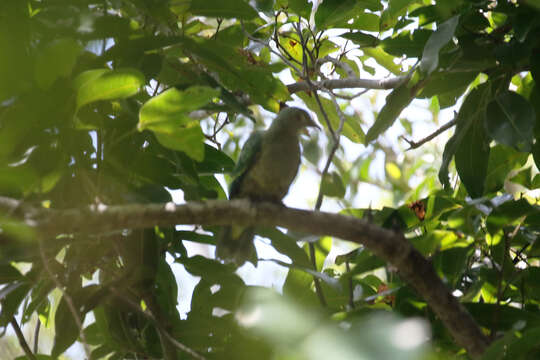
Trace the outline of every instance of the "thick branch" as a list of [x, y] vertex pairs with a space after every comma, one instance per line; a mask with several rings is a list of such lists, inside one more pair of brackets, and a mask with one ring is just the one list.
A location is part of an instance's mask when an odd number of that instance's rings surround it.
[[86, 232], [95, 233], [97, 228], [101, 232], [115, 231], [130, 228], [145, 228], [157, 225], [168, 226], [179, 224], [223, 225], [232, 224], [247, 226], [281, 226], [295, 231], [318, 235], [330, 235], [366, 246], [372, 252], [397, 268], [400, 274], [426, 301], [443, 322], [460, 346], [464, 347], [472, 357], [479, 357], [487, 347], [488, 341], [472, 318], [437, 275], [432, 266], [401, 234], [376, 226], [364, 220], [349, 216], [316, 211], [293, 209], [269, 203], [252, 203], [246, 200], [193, 202], [183, 205], [165, 204], [112, 206], [103, 205], [83, 210], [78, 209], [59, 211], [40, 209], [37, 221], [26, 221], [31, 225], [37, 226], [37, 230], [41, 235], [52, 236], [63, 233], [71, 233]]
[[[313, 85], [317, 88], [325, 88], [330, 90], [339, 89], [361, 88], [370, 89], [392, 89], [398, 87], [408, 77], [404, 76], [402, 77], [397, 77], [386, 79], [378, 80], [354, 78], [340, 79], [331, 79], [320, 81], [312, 81]], [[290, 94], [303, 91], [309, 91], [310, 87], [308, 83], [304, 81], [300, 81], [295, 83], [287, 85], [288, 90]]]

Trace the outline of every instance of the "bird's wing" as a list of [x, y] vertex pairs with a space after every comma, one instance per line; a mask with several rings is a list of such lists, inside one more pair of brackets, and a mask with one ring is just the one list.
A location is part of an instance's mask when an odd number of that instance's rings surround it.
[[229, 198], [234, 198], [239, 192], [242, 179], [244, 176], [255, 163], [260, 156], [263, 137], [263, 131], [255, 131], [247, 140], [242, 149], [237, 163], [233, 171], [232, 175], [234, 179], [230, 186], [229, 193]]

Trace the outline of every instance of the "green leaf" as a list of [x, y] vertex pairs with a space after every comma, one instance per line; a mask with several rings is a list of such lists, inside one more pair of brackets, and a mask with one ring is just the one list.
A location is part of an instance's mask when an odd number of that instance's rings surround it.
[[224, 18], [233, 18], [246, 20], [250, 20], [258, 17], [257, 11], [251, 7], [248, 3], [242, 0], [229, 0], [225, 1], [219, 0], [206, 0], [202, 1], [198, 0], [191, 0], [191, 4], [188, 11], [195, 15], [207, 17]]
[[488, 164], [488, 168], [486, 176], [485, 187], [485, 192], [489, 193], [497, 191], [503, 187], [505, 179], [511, 170], [523, 166], [527, 160], [528, 155], [525, 153], [519, 152], [510, 147], [500, 144], [499, 144], [491, 148]]
[[343, 198], [345, 195], [346, 190], [344, 186], [340, 176], [335, 172], [331, 172], [324, 175], [322, 180], [321, 187], [322, 193], [326, 196], [332, 197]]
[[351, 32], [343, 34], [342, 33], [341, 37], [348, 39], [352, 41], [356, 44], [362, 47], [374, 47], [378, 45], [379, 41], [375, 36], [361, 32]]
[[336, 257], [336, 264], [338, 265], [344, 262], [348, 259], [350, 263], [355, 264], [351, 271], [344, 274], [343, 277], [353, 277], [356, 275], [365, 273], [380, 268], [384, 267], [385, 263], [384, 261], [374, 255], [369, 251], [364, 248], [359, 248], [345, 255], [339, 256]]
[[172, 132], [180, 126], [191, 123], [193, 120], [187, 116], [190, 112], [198, 109], [212, 101], [213, 98], [219, 96], [219, 90], [203, 86], [193, 86], [183, 91], [173, 88], [169, 89], [147, 101], [141, 108], [139, 116], [138, 130], [148, 129], [162, 133]]
[[482, 196], [484, 192], [484, 184], [487, 172], [489, 155], [490, 153], [489, 140], [486, 133], [482, 117], [469, 119], [472, 123], [467, 129], [463, 135], [462, 141], [455, 154], [456, 169], [470, 196], [474, 198]]
[[87, 104], [101, 100], [109, 100], [126, 98], [138, 93], [145, 83], [144, 75], [139, 70], [133, 69], [104, 70], [99, 69], [97, 70], [90, 70], [79, 75], [75, 80], [75, 87], [77, 90], [77, 109]]
[[373, 59], [380, 65], [395, 75], [401, 75], [401, 70], [400, 66], [394, 62], [394, 57], [387, 53], [379, 46], [375, 48], [363, 48], [362, 51], [368, 57]]
[[357, 4], [355, 0], [324, 0], [318, 7], [315, 16], [315, 22], [317, 29], [321, 30], [332, 27], [336, 24], [348, 20], [354, 16], [355, 8]]
[[308, 267], [312, 266], [310, 261], [306, 253], [302, 248], [298, 246], [295, 239], [287, 234], [285, 234], [279, 230], [275, 228], [266, 228], [264, 229], [257, 229], [257, 233], [261, 236], [269, 238], [272, 242], [272, 246], [279, 252], [289, 257], [293, 262], [297, 266], [304, 267]]
[[420, 70], [425, 74], [430, 74], [437, 69], [439, 60], [439, 52], [452, 38], [459, 22], [459, 15], [456, 15], [438, 26], [437, 30], [430, 36], [424, 48], [424, 49], [420, 66]]
[[0, 289], [0, 303], [2, 311], [0, 313], [0, 326], [5, 327], [12, 319], [12, 318], [19, 308], [24, 299], [32, 288], [32, 284], [26, 281], [19, 281], [8, 284]]
[[12, 266], [8, 264], [0, 264], [0, 284], [5, 284], [14, 282], [21, 279], [23, 276], [17, 269]]
[[288, 0], [288, 5], [289, 9], [293, 11], [293, 12], [306, 19], [309, 19], [312, 9], [312, 4], [306, 0]]
[[307, 306], [316, 306], [319, 302], [315, 293], [311, 290], [311, 286], [313, 282], [313, 277], [309, 274], [303, 271], [294, 268], [290, 268], [284, 283], [283, 288], [283, 294], [288, 297], [294, 299], [299, 303], [303, 304]]
[[49, 44], [37, 55], [34, 69], [36, 81], [39, 87], [45, 90], [49, 88], [55, 81], [58, 77], [66, 77], [70, 75], [74, 66], [78, 56], [82, 49], [81, 45], [76, 40], [69, 38], [65, 38], [56, 40]]
[[164, 146], [171, 149], [181, 151], [185, 153], [196, 161], [203, 161], [205, 152], [204, 135], [201, 129], [199, 122], [188, 117], [189, 112], [195, 110], [212, 101], [213, 98], [219, 95], [219, 90], [214, 89], [202, 86], [193, 86], [183, 91], [172, 88], [149, 100], [142, 106], [139, 115], [139, 122], [138, 127], [140, 131], [147, 129], [153, 131], [159, 142]]
[[486, 121], [485, 125], [490, 136], [499, 143], [522, 150], [528, 151], [532, 144], [534, 137], [533, 131], [536, 121], [536, 116], [535, 111], [530, 102], [520, 95], [510, 91], [506, 91], [499, 95], [488, 105]]
[[209, 145], [205, 145], [205, 156], [203, 161], [195, 164], [197, 171], [200, 175], [206, 175], [218, 173], [227, 173], [232, 171], [235, 165], [235, 163], [228, 155], [221, 151]]
[[415, 3], [419, 0], [388, 0], [388, 7], [382, 12], [380, 22], [380, 30], [383, 31], [393, 27], [398, 22], [398, 18], [406, 13], [409, 6]]
[[457, 116], [457, 123], [455, 133], [449, 140], [445, 146], [441, 167], [439, 171], [439, 179], [445, 188], [450, 188], [448, 169], [450, 162], [463, 143], [464, 138], [468, 133], [468, 128], [474, 123], [482, 123], [485, 116], [485, 109], [490, 98], [491, 94], [491, 88], [490, 83], [484, 83], [472, 90], [465, 99], [461, 107]]
[[405, 55], [408, 57], [420, 57], [427, 42], [433, 31], [424, 29], [418, 29], [413, 32], [407, 30], [399, 32], [397, 35], [383, 39], [380, 44], [382, 49], [386, 52], [391, 55], [400, 57]]
[[340, 24], [340, 27], [352, 29], [368, 31], [375, 32], [379, 32], [379, 18], [376, 14], [370, 13], [361, 13], [356, 16], [351, 24], [348, 23]]
[[388, 129], [396, 120], [405, 107], [413, 100], [415, 95], [413, 90], [409, 89], [406, 83], [395, 89], [387, 96], [385, 104], [379, 113], [374, 123], [367, 133], [365, 139], [365, 144], [367, 144], [374, 140], [382, 133]]
[[[478, 72], [474, 71], [466, 72], [450, 72], [442, 70], [431, 74], [421, 91], [418, 97], [423, 98], [429, 98], [433, 96], [437, 96], [440, 97], [446, 94], [458, 94], [454, 98], [456, 99], [465, 91], [467, 87], [477, 76]], [[457, 88], [458, 92], [455, 92]]]
[[205, 150], [204, 142], [205, 138], [199, 123], [198, 121], [194, 121], [187, 124], [180, 128], [165, 132], [158, 131], [154, 131], [154, 133], [159, 142], [164, 146], [171, 149], [181, 151], [196, 161], [203, 161]]

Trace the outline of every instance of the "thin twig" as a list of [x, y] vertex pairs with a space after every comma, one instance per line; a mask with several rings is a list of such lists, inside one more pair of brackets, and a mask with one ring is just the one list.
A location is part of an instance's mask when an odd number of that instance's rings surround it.
[[217, 40], [218, 34], [220, 30], [221, 25], [223, 21], [223, 19], [221, 18], [219, 18], [215, 21], [217, 21], [217, 25], [216, 30], [212, 37], [215, 40]]
[[370, 90], [371, 89], [366, 89], [364, 90], [359, 92], [353, 95], [349, 95], [337, 94], [333, 92], [332, 93], [336, 98], [340, 98], [346, 100], [352, 100], [364, 94]]
[[403, 136], [401, 136], [402, 139], [406, 141], [409, 145], [410, 147], [406, 150], [409, 150], [417, 148], [428, 142], [436, 137], [445, 131], [452, 127], [457, 123], [457, 119], [453, 119], [444, 125], [439, 128], [434, 132], [426, 137], [416, 142], [408, 139]]
[[39, 343], [39, 336], [41, 324], [41, 322], [38, 314], [36, 325], [34, 332], [34, 342], [33, 347], [34, 353], [38, 353]]
[[28, 344], [25, 339], [21, 329], [15, 318], [16, 317], [13, 317], [10, 322], [15, 332], [19, 342], [24, 352], [28, 358], [32, 360], [36, 360], [36, 358], [29, 347]]
[[156, 85], [153, 91], [152, 96], [152, 97], [156, 96], [160, 86], [161, 85], [159, 81], [155, 83], [157, 84]]

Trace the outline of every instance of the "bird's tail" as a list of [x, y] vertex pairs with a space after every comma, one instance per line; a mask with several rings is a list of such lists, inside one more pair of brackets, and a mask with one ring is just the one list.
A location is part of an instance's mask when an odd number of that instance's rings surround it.
[[232, 262], [239, 266], [243, 265], [247, 260], [257, 266], [257, 257], [253, 241], [255, 231], [253, 227], [248, 227], [226, 226], [221, 228], [217, 236], [216, 257], [227, 262]]

